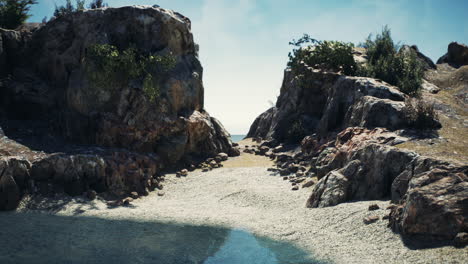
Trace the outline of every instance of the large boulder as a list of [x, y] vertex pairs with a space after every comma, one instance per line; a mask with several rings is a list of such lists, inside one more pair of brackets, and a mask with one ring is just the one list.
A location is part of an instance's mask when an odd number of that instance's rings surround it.
[[4, 157], [0, 159], [0, 210], [13, 210], [18, 206], [22, 193], [20, 188], [25, 188], [29, 177], [29, 170], [31, 165], [27, 160], [16, 157]]
[[[0, 66], [7, 64], [7, 69], [3, 67], [1, 75], [11, 74], [11, 78], [2, 86], [2, 96], [5, 100], [2, 105], [7, 117], [18, 119], [43, 119], [54, 123], [54, 128], [61, 134], [72, 141], [109, 147], [117, 147], [145, 153], [155, 152], [166, 158], [165, 163], [176, 163], [190, 154], [207, 156], [229, 151], [231, 144], [228, 134], [220, 123], [211, 117], [204, 109], [204, 90], [202, 80], [203, 70], [197, 56], [197, 49], [193, 39], [190, 20], [176, 12], [160, 8], [133, 6], [134, 7], [109, 8], [79, 11], [53, 20], [33, 32], [0, 31], [2, 42], [0, 53]], [[112, 87], [105, 89], [90, 81], [90, 74], [85, 65], [89, 47], [96, 44], [110, 44], [123, 51], [131, 47], [144, 56], [168, 56], [174, 59], [175, 65], [159, 81], [159, 96], [153, 101], [145, 92], [142, 80], [136, 79], [116, 84]]]
[[407, 191], [400, 203], [397, 207], [393, 208], [390, 217], [390, 222], [393, 229], [405, 235], [429, 235], [440, 238], [447, 239], [454, 239], [457, 234], [468, 231], [468, 166], [458, 167], [443, 166], [415, 175], [410, 179]]
[[459, 67], [464, 65], [468, 65], [468, 46], [455, 42], [453, 42], [448, 45], [448, 49], [447, 53], [438, 59], [437, 64], [447, 63], [453, 65], [451, 66]]

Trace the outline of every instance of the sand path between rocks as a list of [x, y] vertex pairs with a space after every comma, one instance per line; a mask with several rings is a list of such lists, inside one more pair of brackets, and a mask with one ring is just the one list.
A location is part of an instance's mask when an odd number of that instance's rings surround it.
[[[457, 249], [452, 246], [440, 246], [433, 248], [418, 249], [411, 241], [403, 241], [399, 235], [393, 233], [387, 226], [388, 220], [381, 220], [387, 212], [388, 201], [366, 201], [347, 203], [332, 207], [311, 209], [305, 207], [305, 202], [312, 189], [308, 188], [291, 191], [291, 184], [280, 177], [272, 175], [265, 169], [272, 164], [267, 158], [243, 153], [240, 157], [232, 158], [224, 163], [224, 168], [217, 169], [204, 173], [200, 171], [191, 172], [187, 177], [177, 178], [173, 175], [167, 175], [164, 185], [164, 195], [160, 196], [154, 191], [149, 196], [136, 199], [130, 207], [108, 208], [104, 202], [98, 199], [91, 202], [80, 202], [80, 198], [75, 198], [52, 213], [61, 216], [73, 216], [77, 218], [73, 223], [80, 227], [79, 217], [95, 217], [105, 219], [139, 221], [149, 222], [153, 221], [193, 225], [205, 225], [244, 229], [256, 235], [268, 237], [275, 240], [291, 243], [320, 259], [338, 263], [466, 263], [468, 256], [468, 249]], [[8, 246], [3, 238], [14, 235], [16, 230], [1, 230], [0, 248]], [[380, 216], [380, 220], [375, 223], [367, 225], [363, 223], [363, 218], [374, 214]], [[16, 213], [1, 213], [0, 224], [5, 224], [9, 217], [13, 217]], [[14, 238], [33, 242], [34, 232], [26, 236]], [[369, 204], [377, 203], [381, 209], [374, 211], [368, 211]]]

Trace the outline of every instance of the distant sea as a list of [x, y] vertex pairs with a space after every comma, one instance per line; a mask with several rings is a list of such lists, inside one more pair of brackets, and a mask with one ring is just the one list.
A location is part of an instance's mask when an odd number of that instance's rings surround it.
[[236, 143], [242, 140], [246, 135], [231, 135], [231, 140]]

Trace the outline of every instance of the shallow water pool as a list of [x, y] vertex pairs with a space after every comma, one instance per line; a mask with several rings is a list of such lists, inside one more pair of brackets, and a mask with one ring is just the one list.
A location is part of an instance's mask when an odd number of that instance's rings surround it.
[[198, 264], [246, 264], [250, 263], [281, 264], [293, 264], [322, 263], [315, 260], [309, 254], [290, 244], [256, 236], [244, 230], [232, 229], [220, 227], [198, 226], [128, 220], [107, 219], [103, 218], [76, 216], [60, 216], [43, 214], [23, 213], [0, 213], [0, 263], [117, 263]]

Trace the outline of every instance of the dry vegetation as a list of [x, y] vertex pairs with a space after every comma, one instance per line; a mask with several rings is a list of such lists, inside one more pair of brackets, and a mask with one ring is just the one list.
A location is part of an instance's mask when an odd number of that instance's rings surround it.
[[468, 66], [455, 69], [446, 64], [438, 65], [438, 69], [426, 72], [426, 79], [441, 88], [440, 92], [434, 95], [430, 94], [423, 94], [423, 99], [434, 101], [435, 106], [439, 113], [439, 120], [443, 127], [438, 131], [440, 139], [419, 140], [409, 142], [399, 145], [399, 147], [414, 150], [419, 153], [425, 155], [449, 160], [451, 161], [468, 162], [468, 100], [467, 96], [468, 92]]

